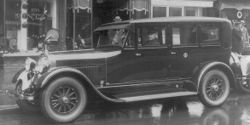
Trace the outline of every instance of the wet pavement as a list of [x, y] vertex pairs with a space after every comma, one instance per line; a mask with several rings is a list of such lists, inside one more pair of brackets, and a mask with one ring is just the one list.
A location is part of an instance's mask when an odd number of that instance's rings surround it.
[[[124, 104], [110, 104], [104, 102], [92, 105], [87, 107], [87, 111], [86, 111], [74, 122], [65, 125], [250, 125], [250, 95], [244, 94], [240, 94], [232, 93], [228, 99], [225, 104], [220, 107], [216, 108], [209, 108], [205, 106], [195, 97], [186, 97], [152, 101], [148, 102], [144, 102]], [[55, 125], [56, 123], [51, 122], [39, 112], [24, 112], [16, 108], [15, 101], [8, 96], [7, 96], [5, 92], [1, 92], [1, 90], [14, 90], [14, 84], [11, 84], [11, 79], [15, 73], [19, 69], [11, 67], [6, 67], [5, 71], [0, 69], [0, 125]]]
[[[220, 107], [214, 108], [210, 108], [205, 106], [195, 97], [187, 97], [158, 100], [148, 102], [144, 102], [124, 104], [111, 104], [103, 102], [97, 104], [93, 104], [87, 107], [87, 111], [86, 111], [74, 122], [65, 125], [250, 125], [250, 95], [233, 93], [224, 104]], [[17, 108], [12, 109], [0, 110], [0, 125], [55, 125], [56, 123], [51, 122], [39, 112], [34, 113], [28, 112], [23, 112]]]

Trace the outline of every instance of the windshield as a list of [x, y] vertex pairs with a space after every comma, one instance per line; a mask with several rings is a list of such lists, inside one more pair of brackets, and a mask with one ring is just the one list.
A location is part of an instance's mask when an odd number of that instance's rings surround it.
[[123, 47], [126, 40], [127, 39], [128, 31], [127, 29], [109, 29], [107, 30], [99, 31], [99, 34], [97, 47], [112, 46], [116, 46]]

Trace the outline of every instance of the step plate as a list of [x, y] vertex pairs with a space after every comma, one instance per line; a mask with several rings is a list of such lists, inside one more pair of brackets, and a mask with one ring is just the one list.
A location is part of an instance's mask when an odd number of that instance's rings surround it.
[[136, 96], [132, 97], [127, 97], [119, 98], [122, 100], [126, 102], [131, 102], [140, 101], [151, 100], [156, 99], [160, 99], [172, 97], [188, 96], [191, 95], [197, 95], [197, 93], [195, 92], [175, 92], [171, 93], [164, 93], [149, 95]]

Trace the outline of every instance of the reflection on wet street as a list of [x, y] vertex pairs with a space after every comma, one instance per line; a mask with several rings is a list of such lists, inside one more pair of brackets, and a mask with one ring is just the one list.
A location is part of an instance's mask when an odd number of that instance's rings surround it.
[[[96, 104], [92, 104], [87, 107], [87, 111], [80, 116], [75, 122], [67, 124], [65, 125], [250, 125], [250, 95], [242, 94], [238, 94], [232, 93], [228, 99], [225, 104], [220, 107], [216, 108], [211, 108], [207, 107], [200, 103], [196, 97], [189, 97], [175, 98], [163, 100], [159, 100], [148, 102], [144, 102], [124, 104], [109, 104], [104, 102]], [[41, 125], [49, 125], [56, 124], [50, 122], [39, 112], [35, 113], [23, 112], [18, 109], [13, 109], [11, 110], [0, 111], [0, 125]]]

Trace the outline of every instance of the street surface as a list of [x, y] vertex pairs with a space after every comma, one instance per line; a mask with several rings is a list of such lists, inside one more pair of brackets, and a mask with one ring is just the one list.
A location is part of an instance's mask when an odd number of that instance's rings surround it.
[[[89, 106], [87, 107], [87, 111], [82, 114], [76, 121], [72, 123], [64, 124], [65, 125], [250, 125], [250, 95], [242, 94], [232, 93], [228, 99], [225, 104], [220, 107], [216, 108], [212, 108], [206, 107], [198, 101], [197, 97], [189, 97], [175, 98], [162, 100], [158, 100], [146, 102], [133, 103], [125, 104], [110, 104], [103, 102]], [[0, 125], [61, 125], [56, 123], [51, 122], [39, 112], [24, 112], [17, 108], [9, 109], [0, 110]]]

